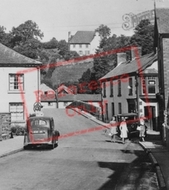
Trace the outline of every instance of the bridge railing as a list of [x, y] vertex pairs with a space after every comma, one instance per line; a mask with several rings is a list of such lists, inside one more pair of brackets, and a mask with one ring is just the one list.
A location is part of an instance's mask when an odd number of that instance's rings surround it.
[[100, 108], [99, 106], [96, 106], [92, 104], [88, 103], [78, 100], [73, 102], [67, 106], [65, 107], [68, 109], [78, 109], [82, 111], [84, 111], [91, 114], [92, 115], [97, 117], [99, 116]]

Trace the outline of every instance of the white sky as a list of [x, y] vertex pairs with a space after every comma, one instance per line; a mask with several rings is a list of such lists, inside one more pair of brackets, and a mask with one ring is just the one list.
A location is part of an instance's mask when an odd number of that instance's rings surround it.
[[[64, 39], [67, 40], [68, 36], [68, 31], [72, 31], [72, 34], [79, 30], [95, 30], [98, 26], [102, 24], [106, 25], [111, 28], [112, 34], [121, 35], [119, 34], [131, 35], [133, 31], [132, 30], [126, 31], [122, 29], [122, 22], [123, 24], [122, 16], [127, 13], [137, 14], [154, 8], [154, 0], [0, 0], [0, 25], [6, 27], [7, 31], [11, 30], [13, 26], [16, 27], [28, 20], [31, 20], [37, 23], [39, 27], [44, 34], [43, 41], [48, 41], [54, 37], [58, 40]], [[156, 0], [157, 7], [169, 7], [169, 0]]]

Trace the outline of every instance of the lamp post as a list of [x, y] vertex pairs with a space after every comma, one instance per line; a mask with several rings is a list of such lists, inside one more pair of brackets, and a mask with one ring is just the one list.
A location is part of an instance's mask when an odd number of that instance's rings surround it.
[[140, 110], [139, 105], [139, 86], [138, 79], [138, 75], [136, 72], [135, 80], [136, 94], [136, 105], [137, 103], [136, 108], [137, 117], [139, 118], [140, 116], [140, 112], [139, 108]]
[[58, 89], [56, 89], [55, 92], [56, 105], [57, 110], [58, 108]]

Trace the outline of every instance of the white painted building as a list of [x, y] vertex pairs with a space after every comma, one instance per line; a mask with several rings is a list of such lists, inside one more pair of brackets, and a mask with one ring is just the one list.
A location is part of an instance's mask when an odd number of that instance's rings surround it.
[[0, 77], [1, 81], [0, 108], [0, 113], [4, 112], [11, 113], [11, 119], [12, 123], [17, 123], [22, 124], [24, 123], [26, 118], [29, 114], [33, 113], [33, 106], [37, 99], [36, 93], [39, 89], [40, 79], [40, 69], [37, 68], [41, 66], [41, 62], [34, 60], [22, 55], [7, 47], [1, 44], [0, 45]]
[[[69, 37], [69, 45], [70, 51], [75, 51], [81, 56], [87, 55], [94, 54], [96, 53], [96, 49], [97, 49], [100, 43], [100, 37], [98, 32], [90, 31], [77, 31], [74, 36]], [[70, 36], [70, 33], [69, 34]]]

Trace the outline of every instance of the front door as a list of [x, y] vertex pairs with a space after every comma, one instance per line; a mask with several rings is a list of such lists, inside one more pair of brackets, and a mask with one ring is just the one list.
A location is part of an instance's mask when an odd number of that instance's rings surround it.
[[148, 129], [153, 130], [157, 130], [156, 114], [156, 111], [155, 106], [145, 106], [144, 108], [145, 116], [148, 120], [147, 121], [147, 125]]

